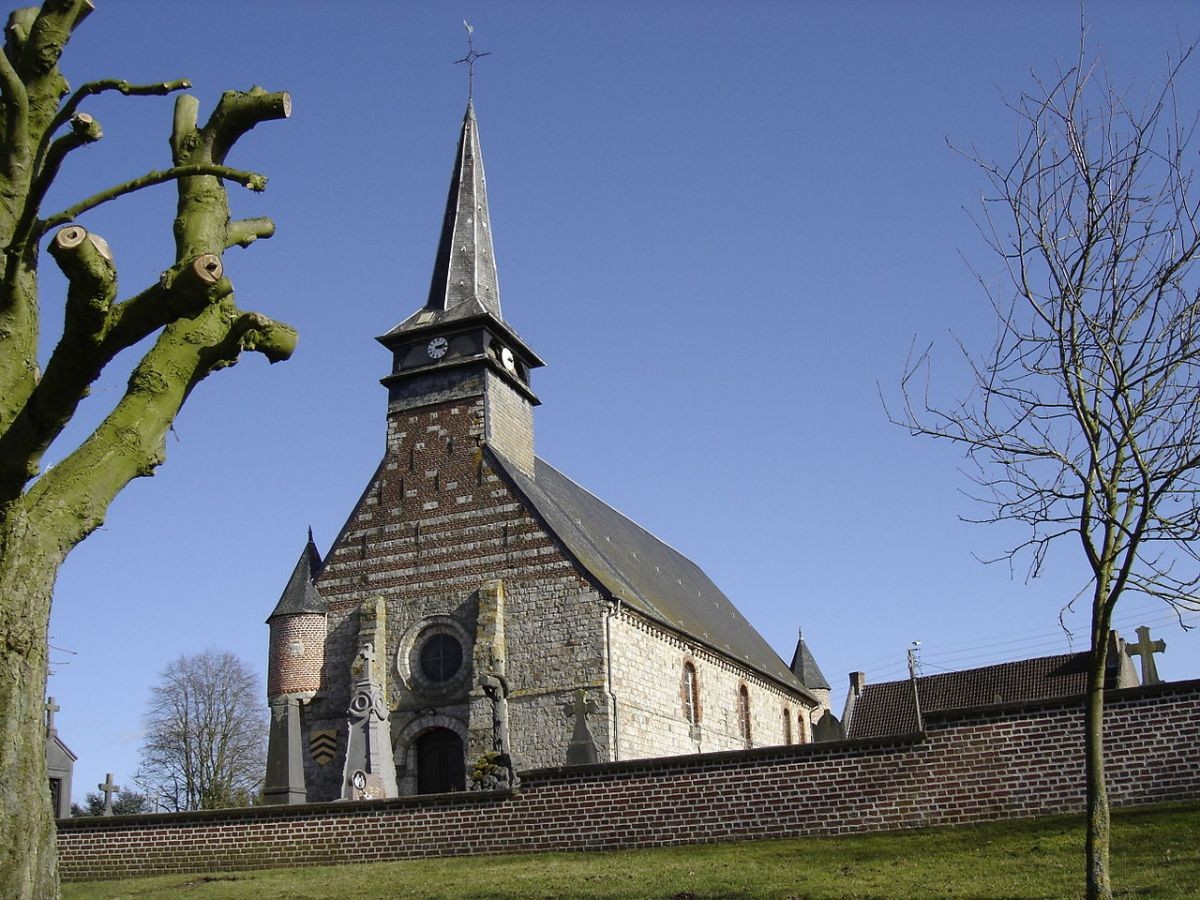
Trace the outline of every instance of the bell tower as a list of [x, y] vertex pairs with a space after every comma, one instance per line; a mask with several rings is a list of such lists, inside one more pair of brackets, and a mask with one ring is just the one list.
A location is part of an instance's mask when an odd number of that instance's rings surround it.
[[473, 103], [469, 101], [462, 125], [428, 297], [425, 306], [377, 339], [393, 353], [391, 372], [381, 380], [388, 389], [388, 446], [395, 449], [417, 410], [454, 401], [482, 400], [477, 437], [532, 477], [534, 464], [532, 409], [540, 403], [530, 386], [530, 371], [544, 364], [502, 317], [483, 163]]

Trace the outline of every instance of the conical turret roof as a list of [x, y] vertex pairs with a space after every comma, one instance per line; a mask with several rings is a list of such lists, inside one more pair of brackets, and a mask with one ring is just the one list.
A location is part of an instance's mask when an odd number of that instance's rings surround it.
[[272, 614], [267, 618], [267, 623], [280, 616], [312, 613], [323, 614], [327, 612], [327, 605], [314, 584], [314, 580], [321, 570], [323, 563], [310, 529], [307, 542], [296, 564], [284, 590]]
[[821, 671], [800, 632], [798, 636], [797, 643], [791, 664], [789, 668], [806, 687], [811, 690], [831, 690], [830, 685]]

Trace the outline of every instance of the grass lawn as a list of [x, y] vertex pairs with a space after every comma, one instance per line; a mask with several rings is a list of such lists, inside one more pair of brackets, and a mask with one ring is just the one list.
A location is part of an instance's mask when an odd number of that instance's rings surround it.
[[[277, 900], [314, 897], [381, 898], [532, 898], [571, 897], [616, 898], [843, 898], [955, 897], [960, 898], [1062, 898], [1083, 896], [1083, 817], [1053, 817], [952, 828], [825, 838], [821, 837], [599, 853], [571, 853], [450, 858], [348, 866], [160, 877], [122, 881], [64, 884], [64, 900], [167, 897]], [[1200, 897], [1200, 802], [1117, 810], [1113, 818], [1112, 871], [1116, 895], [1155, 898]]]

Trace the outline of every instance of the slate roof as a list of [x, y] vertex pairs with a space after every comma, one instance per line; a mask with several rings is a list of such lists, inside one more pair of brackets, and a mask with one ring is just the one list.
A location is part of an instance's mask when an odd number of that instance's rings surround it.
[[[1086, 687], [1088, 653], [1075, 653], [1022, 660], [973, 669], [919, 677], [917, 681], [922, 713], [985, 706], [999, 703], [1029, 701], [1083, 695]], [[852, 739], [912, 733], [918, 730], [911, 681], [907, 680], [865, 685], [861, 694], [855, 701], [848, 725], [847, 738]]]
[[811, 690], [831, 690], [830, 685], [817, 664], [801, 633], [797, 637], [797, 643], [791, 664], [789, 668], [804, 685]]
[[425, 307], [407, 318], [379, 339], [386, 343], [387, 339], [402, 333], [485, 315], [502, 321], [498, 281], [492, 237], [483, 161], [473, 105], [469, 101], [462, 125], [428, 297]]
[[810, 693], [765, 640], [696, 564], [538, 458], [532, 479], [489, 446], [489, 452], [507, 478], [569, 552], [608, 592], [642, 615], [681, 632], [712, 649], [810, 698]]
[[307, 543], [301, 554], [282, 594], [274, 610], [266, 621], [269, 622], [279, 616], [309, 613], [327, 613], [327, 605], [314, 584], [314, 580], [321, 570], [323, 563], [310, 529]]

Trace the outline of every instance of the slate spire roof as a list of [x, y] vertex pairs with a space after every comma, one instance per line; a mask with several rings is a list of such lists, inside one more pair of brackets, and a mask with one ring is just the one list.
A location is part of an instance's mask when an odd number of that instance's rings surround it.
[[312, 532], [310, 527], [306, 545], [302, 551], [284, 590], [272, 614], [268, 617], [267, 622], [282, 616], [311, 613], [323, 614], [327, 612], [327, 605], [313, 582], [323, 567], [323, 562], [314, 542]]
[[821, 671], [800, 632], [797, 639], [797, 643], [790, 666], [791, 671], [809, 690], [830, 690], [831, 686]]
[[401, 332], [480, 315], [488, 315], [502, 322], [498, 279], [492, 237], [483, 161], [473, 103], [469, 101], [462, 125], [428, 297], [425, 307], [392, 329], [384, 338]]

